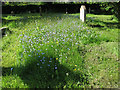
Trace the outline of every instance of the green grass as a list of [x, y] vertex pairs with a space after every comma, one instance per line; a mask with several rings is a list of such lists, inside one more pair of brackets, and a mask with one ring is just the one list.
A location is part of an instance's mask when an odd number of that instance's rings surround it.
[[14, 20], [26, 18], [32, 18], [32, 17], [36, 18], [37, 16], [37, 18], [42, 17], [37, 13], [32, 13], [30, 14], [27, 13], [23, 14], [15, 14], [14, 16], [7, 14], [3, 14], [2, 19], [10, 20]]
[[[91, 45], [93, 46], [87, 45], [86, 48], [87, 52], [85, 56], [86, 64], [91, 77], [90, 82], [91, 80], [91, 85], [93, 85], [93, 87], [99, 88], [100, 86], [108, 88], [114, 88], [118, 87], [118, 29], [118, 22], [114, 16], [112, 15], [95, 15], [89, 14], [88, 13], [87, 18], [91, 17], [92, 19], [92, 21], [88, 19], [90, 21], [87, 21], [87, 25], [93, 29], [91, 30], [95, 30], [95, 32], [100, 34], [101, 38], [103, 38], [103, 43], [102, 41], [100, 45]], [[98, 27], [95, 26], [97, 25]]]
[[[2, 87], [5, 88], [49, 88], [61, 88], [59, 87], [66, 88], [86, 88], [91, 86], [100, 88], [103, 87], [109, 87], [114, 88], [118, 87], [118, 74], [117, 76], [118, 70], [118, 45], [118, 30], [116, 24], [111, 28], [109, 26], [111, 23], [118, 23], [114, 17], [113, 21], [108, 20], [111, 19], [112, 15], [99, 15], [87, 14], [87, 21], [85, 24], [80, 21], [78, 14], [73, 15], [53, 14], [44, 15], [41, 17], [37, 14], [23, 14], [22, 16], [18, 15], [14, 16], [9, 16], [3, 15], [3, 17], [7, 21], [3, 22], [3, 26], [8, 26], [13, 33], [3, 37], [2, 42], [2, 81]], [[18, 20], [18, 18], [24, 18], [24, 20]], [[89, 19], [90, 16], [94, 20]], [[101, 29], [101, 25], [103, 26]]]
[[93, 47], [86, 46], [86, 48], [89, 48], [85, 56], [86, 63], [86, 67], [88, 68], [89, 73], [91, 77], [90, 82], [94, 87], [98, 88], [100, 86], [108, 88], [111, 87], [118, 87], [117, 83], [118, 77], [118, 50], [117, 52], [118, 48], [117, 45], [119, 44], [116, 42], [104, 42], [99, 45], [91, 46]]

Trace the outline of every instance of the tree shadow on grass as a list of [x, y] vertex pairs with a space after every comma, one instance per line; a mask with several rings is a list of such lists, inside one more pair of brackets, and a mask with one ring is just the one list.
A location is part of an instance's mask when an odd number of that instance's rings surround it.
[[[1, 17], [0, 19], [3, 19], [2, 20], [2, 23], [6, 24], [7, 23], [14, 22], [12, 21], [17, 22], [28, 22], [30, 20], [41, 19], [46, 18], [50, 16], [52, 17], [56, 16], [55, 12], [54, 14], [48, 13], [49, 14], [44, 13], [41, 17], [39, 14], [40, 13], [36, 14], [27, 14], [21, 15], [23, 14], [18, 14], [14, 16], [12, 17], [14, 18], [9, 19], [5, 19], [3, 17], [7, 17], [8, 16], [3, 16], [2, 18]], [[61, 16], [62, 16], [62, 14], [58, 15]], [[20, 18], [15, 18], [18, 17]], [[9, 14], [9, 16], [10, 16], [10, 15]]]
[[[58, 60], [55, 59], [57, 58], [50, 56], [49, 58], [47, 55], [43, 55], [45, 56], [41, 58], [35, 57], [29, 57], [27, 61], [26, 61], [24, 65], [16, 66], [18, 67], [12, 67], [14, 68], [13, 70], [13, 74], [17, 74], [22, 80], [25, 84], [26, 84], [31, 88], [61, 88], [65, 87], [68, 88], [73, 88], [85, 86], [85, 84], [88, 84], [87, 76], [86, 74], [79, 71], [80, 72], [76, 71], [75, 72], [75, 67], [73, 66], [70, 67], [60, 64]], [[10, 66], [9, 68], [2, 68], [2, 73], [3, 71], [2, 75], [4, 76], [7, 75], [5, 74], [10, 75], [11, 71], [11, 70]]]
[[35, 17], [27, 18], [29, 17], [25, 17], [23, 18], [11, 20], [2, 19], [3, 26], [4, 24], [8, 24], [12, 22], [15, 22], [16, 24], [20, 22], [24, 22], [22, 23], [24, 24], [28, 22], [28, 20], [41, 19], [41, 17]]
[[[108, 22], [102, 21], [98, 19], [95, 18], [97, 17], [86, 17], [86, 24], [91, 27], [94, 28], [100, 28], [101, 30], [105, 30], [105, 27], [110, 28], [108, 29], [120, 28], [119, 22], [115, 22], [111, 20], [115, 19], [113, 18], [107, 19], [112, 21], [112, 22]], [[80, 17], [80, 15], [68, 15], [66, 16], [77, 18], [79, 19]], [[98, 13], [98, 15], [99, 15], [99, 14]]]
[[[24, 24], [22, 25], [24, 25], [30, 21], [40, 20], [45, 18], [46, 20], [46, 18], [59, 17], [61, 19], [64, 15], [60, 13], [55, 14], [57, 13], [55, 13], [51, 14], [53, 13], [49, 13], [47, 14], [45, 13], [41, 16], [37, 14], [38, 15], [34, 14], [36, 15], [32, 14], [33, 15], [29, 14], [31, 15], [28, 14], [28, 16], [26, 15], [21, 17], [21, 14], [16, 16], [20, 17], [22, 18], [10, 19], [2, 19], [2, 25], [10, 25], [8, 24], [12, 23], [13, 27], [19, 27], [19, 24], [20, 22]], [[21, 24], [20, 25], [21, 27]]]
[[93, 28], [100, 28], [101, 30], [105, 30], [105, 26], [106, 27], [110, 29], [120, 28], [119, 27], [119, 23], [117, 22], [108, 22], [102, 21], [98, 19], [91, 18], [87, 18], [86, 22], [87, 20], [87, 25]]

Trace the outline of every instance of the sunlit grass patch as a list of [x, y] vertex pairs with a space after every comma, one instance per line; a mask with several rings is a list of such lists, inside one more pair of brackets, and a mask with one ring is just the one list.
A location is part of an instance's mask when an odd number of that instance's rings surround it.
[[[86, 67], [87, 67], [91, 78], [90, 80], [91, 86], [93, 83], [93, 86], [97, 88], [98, 87], [101, 85], [103, 87], [118, 87], [118, 49], [117, 44], [119, 43], [115, 42], [103, 42], [101, 45], [97, 46], [95, 46], [89, 47], [88, 53], [86, 53], [86, 57], [85, 58], [86, 62], [84, 63], [86, 63]], [[115, 82], [112, 82], [113, 81]]]

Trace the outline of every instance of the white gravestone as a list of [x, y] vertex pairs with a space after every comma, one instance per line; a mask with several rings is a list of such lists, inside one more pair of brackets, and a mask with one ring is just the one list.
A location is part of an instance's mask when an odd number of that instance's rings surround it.
[[84, 22], [86, 21], [86, 8], [83, 4], [80, 9], [80, 21], [81, 19], [83, 23]]

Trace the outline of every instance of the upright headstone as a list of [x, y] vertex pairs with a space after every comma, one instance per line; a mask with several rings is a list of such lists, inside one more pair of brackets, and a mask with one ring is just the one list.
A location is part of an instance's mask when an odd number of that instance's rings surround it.
[[40, 16], [42, 16], [42, 10], [41, 5], [39, 8], [40, 12]]
[[28, 11], [29, 15], [31, 12], [32, 11]]
[[14, 16], [14, 12], [12, 11], [11, 10], [11, 15]]
[[66, 7], [66, 14], [68, 14], [67, 9]]
[[89, 6], [89, 14], [91, 10]]
[[81, 19], [83, 23], [84, 22], [86, 21], [86, 8], [83, 4], [80, 9], [80, 21]]

